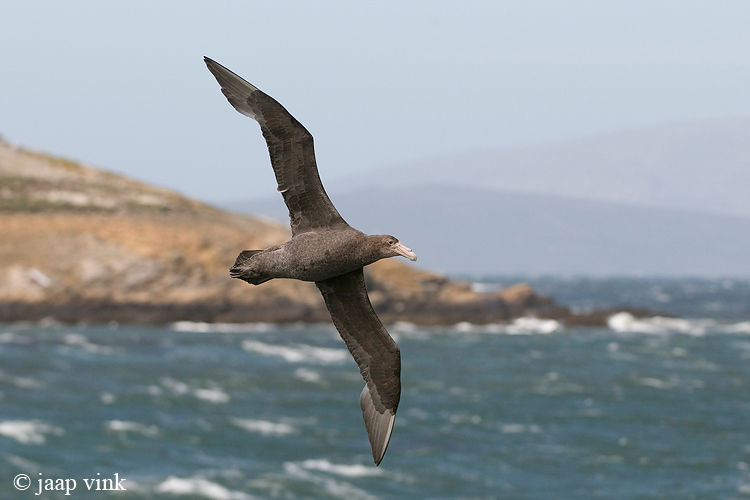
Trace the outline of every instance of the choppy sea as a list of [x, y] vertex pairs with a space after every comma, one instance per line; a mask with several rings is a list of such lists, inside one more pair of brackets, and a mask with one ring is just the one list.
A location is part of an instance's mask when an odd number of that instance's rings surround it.
[[[617, 305], [648, 307], [679, 318], [634, 319], [626, 314], [613, 315], [608, 328], [566, 329], [554, 322], [525, 318], [510, 324], [477, 326], [466, 323], [440, 328], [424, 328], [405, 323], [388, 326], [403, 351], [402, 398], [390, 446], [381, 467], [374, 467], [357, 400], [363, 381], [332, 325], [207, 324], [183, 322], [161, 327], [118, 325], [61, 325], [51, 321], [0, 325], [0, 499], [79, 498], [251, 500], [255, 499], [750, 499], [750, 282], [739, 280], [569, 280], [548, 278], [533, 282], [537, 288], [578, 309]], [[479, 288], [505, 284], [497, 278], [475, 284]]]

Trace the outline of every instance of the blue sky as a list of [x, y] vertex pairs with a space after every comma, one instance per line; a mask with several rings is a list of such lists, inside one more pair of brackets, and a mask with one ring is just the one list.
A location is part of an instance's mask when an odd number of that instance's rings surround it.
[[31, 1], [4, 4], [0, 27], [3, 63], [0, 69], [0, 135], [12, 143], [72, 158], [216, 203], [267, 195], [276, 187], [258, 126], [233, 110], [202, 63], [204, 54], [216, 59], [280, 101], [314, 134], [322, 180], [419, 159], [472, 150], [510, 147], [662, 123], [718, 116], [750, 116], [750, 1], [669, 1], [367, 2], [165, 2]]

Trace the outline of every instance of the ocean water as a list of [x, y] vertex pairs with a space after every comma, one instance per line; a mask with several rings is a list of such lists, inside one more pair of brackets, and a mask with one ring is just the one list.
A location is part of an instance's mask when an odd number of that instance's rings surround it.
[[603, 278], [543, 276], [539, 277], [508, 276], [482, 279], [473, 283], [478, 290], [496, 290], [520, 282], [526, 282], [532, 285], [539, 294], [552, 297], [558, 302], [582, 312], [617, 307], [643, 308], [663, 314], [686, 318], [709, 318], [727, 321], [740, 321], [750, 319], [750, 279], [726, 278], [711, 279], [699, 278]]
[[[403, 393], [390, 447], [380, 467], [374, 467], [358, 404], [362, 380], [332, 325], [237, 325], [178, 323], [164, 327], [115, 325], [71, 326], [52, 322], [0, 325], [0, 499], [62, 498], [205, 499], [221, 500], [280, 499], [750, 499], [750, 317], [720, 315], [640, 320], [621, 314], [611, 317], [609, 328], [566, 329], [557, 323], [526, 318], [509, 325], [476, 326], [465, 323], [443, 328], [423, 328], [404, 323], [388, 327], [403, 350]], [[710, 294], [694, 306], [701, 312]]]

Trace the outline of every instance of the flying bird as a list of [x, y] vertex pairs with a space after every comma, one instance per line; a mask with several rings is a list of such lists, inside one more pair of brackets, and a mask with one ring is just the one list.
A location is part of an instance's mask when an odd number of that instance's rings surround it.
[[288, 278], [315, 282], [322, 295], [333, 322], [358, 366], [366, 384], [360, 396], [360, 404], [375, 463], [380, 464], [389, 443], [400, 398], [400, 350], [386, 330], [373, 309], [366, 290], [363, 267], [384, 258], [402, 256], [415, 262], [417, 255], [391, 235], [366, 235], [347, 224], [329, 199], [320, 180], [315, 158], [312, 135], [278, 102], [245, 80], [206, 56], [205, 63], [220, 85], [223, 94], [237, 111], [257, 121], [267, 144], [278, 187], [289, 212], [292, 237], [285, 243], [261, 250], [245, 250], [240, 253], [230, 271], [230, 276], [257, 285], [275, 278]]

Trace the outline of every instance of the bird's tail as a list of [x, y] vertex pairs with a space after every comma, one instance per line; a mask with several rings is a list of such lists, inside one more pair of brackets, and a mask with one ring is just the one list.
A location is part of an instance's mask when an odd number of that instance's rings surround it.
[[232, 269], [240, 266], [248, 261], [254, 255], [262, 251], [260, 250], [245, 250], [240, 253], [236, 259]]
[[271, 277], [264, 276], [252, 271], [247, 264], [255, 254], [259, 253], [263, 250], [245, 250], [239, 254], [234, 264], [230, 269], [230, 277], [240, 279], [252, 284], [257, 285], [269, 281]]

